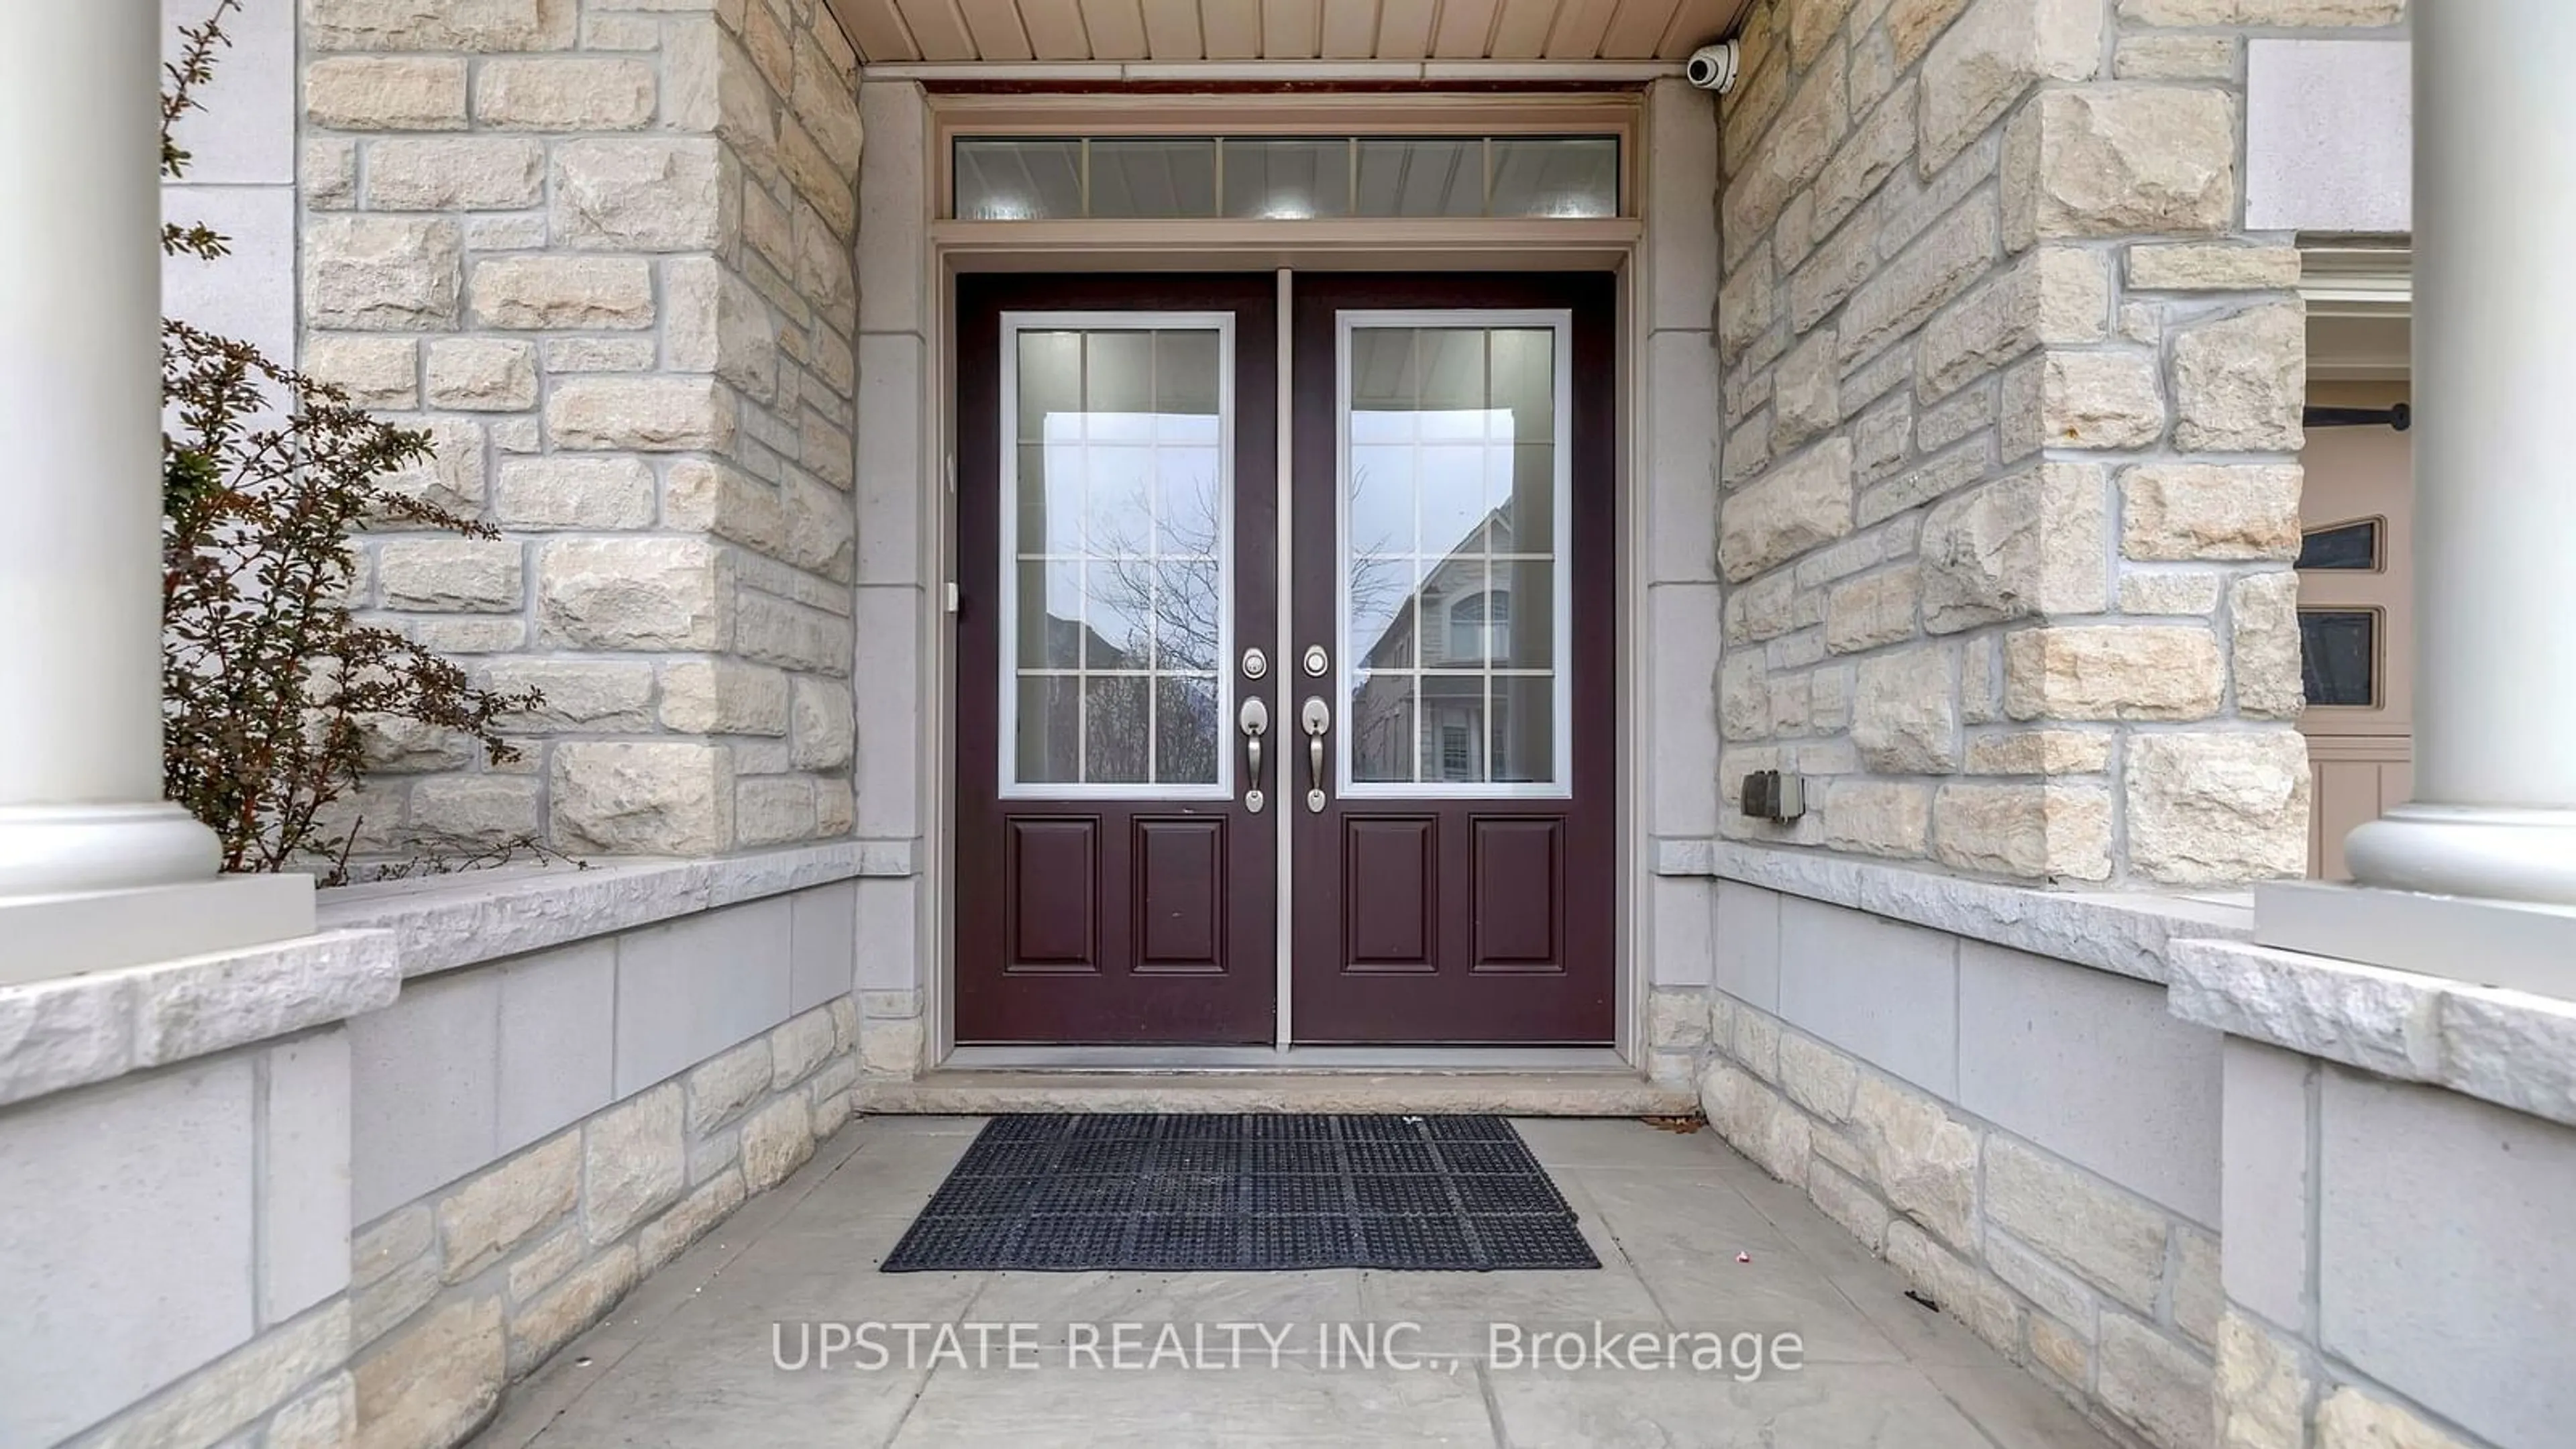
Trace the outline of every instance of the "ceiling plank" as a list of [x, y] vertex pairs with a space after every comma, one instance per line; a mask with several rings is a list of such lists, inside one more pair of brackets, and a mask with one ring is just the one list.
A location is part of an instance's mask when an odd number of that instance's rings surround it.
[[1018, 9], [1034, 58], [1041, 61], [1084, 61], [1093, 58], [1085, 33], [1082, 15], [1075, 0], [1019, 0]]
[[1501, 14], [1496, 25], [1490, 52], [1491, 58], [1501, 60], [1534, 60], [1542, 57], [1557, 9], [1556, 0], [1502, 0]]
[[1079, 0], [1079, 6], [1093, 57], [1100, 60], [1140, 60], [1148, 56], [1144, 18], [1137, 0]]
[[1377, 0], [1324, 0], [1320, 37], [1321, 58], [1335, 60], [1371, 58], [1375, 54], [1378, 14]]
[[1375, 53], [1379, 59], [1416, 61], [1428, 58], [1432, 31], [1438, 0], [1382, 0]]
[[971, 61], [978, 58], [976, 46], [953, 0], [896, 0], [902, 19], [926, 61], [939, 62]]
[[1487, 58], [1501, 0], [1442, 0], [1432, 46], [1432, 57], [1443, 59], [1482, 59]]
[[1314, 59], [1320, 55], [1321, 0], [1260, 0], [1262, 19], [1262, 55], [1268, 59]]
[[1258, 0], [1200, 0], [1201, 22], [1206, 58], [1212, 61], [1252, 60], [1260, 57], [1262, 31]]
[[1150, 59], [1161, 61], [1197, 61], [1205, 58], [1200, 29], [1200, 12], [1196, 0], [1141, 0]]
[[1732, 32], [1742, 12], [1748, 8], [1747, 0], [1681, 0], [1655, 53], [1657, 59], [1684, 60], [1698, 47], [1714, 42]]
[[1619, 0], [1601, 44], [1600, 56], [1604, 59], [1640, 60], [1652, 57], [1670, 25], [1679, 0]]
[[1544, 57], [1553, 60], [1588, 60], [1597, 58], [1617, 0], [1563, 0]]
[[832, 10], [864, 62], [874, 63], [903, 63], [922, 59], [892, 0], [830, 0]]
[[987, 61], [1025, 61], [1035, 58], [1016, 3], [1012, 0], [957, 0], [958, 7], [976, 44], [979, 57]]

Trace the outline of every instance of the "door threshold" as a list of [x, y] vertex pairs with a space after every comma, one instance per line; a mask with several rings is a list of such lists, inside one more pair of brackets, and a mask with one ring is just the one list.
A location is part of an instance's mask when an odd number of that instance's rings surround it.
[[1694, 1114], [1699, 1108], [1694, 1092], [1685, 1085], [1653, 1082], [1623, 1063], [1614, 1069], [1592, 1066], [1536, 1068], [1410, 1066], [1270, 1069], [1164, 1067], [1103, 1070], [942, 1067], [914, 1081], [862, 1081], [854, 1104], [861, 1112], [974, 1115], [1021, 1112], [1148, 1112], [1489, 1113], [1517, 1116], [1623, 1117]]
[[1613, 1047], [1415, 1046], [1194, 1047], [1186, 1046], [993, 1046], [957, 1046], [938, 1070], [998, 1070], [1019, 1072], [1138, 1073], [1465, 1073], [1594, 1072], [1632, 1074], [1636, 1071]]

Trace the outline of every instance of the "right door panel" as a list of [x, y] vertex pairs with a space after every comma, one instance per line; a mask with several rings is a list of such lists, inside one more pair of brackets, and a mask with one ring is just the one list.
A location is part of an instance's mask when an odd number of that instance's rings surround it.
[[1303, 1043], [1607, 1043], [1613, 1039], [1613, 571], [1615, 354], [1608, 275], [1449, 277], [1306, 276], [1299, 279], [1294, 322], [1293, 710], [1279, 795], [1293, 817], [1293, 1035]]

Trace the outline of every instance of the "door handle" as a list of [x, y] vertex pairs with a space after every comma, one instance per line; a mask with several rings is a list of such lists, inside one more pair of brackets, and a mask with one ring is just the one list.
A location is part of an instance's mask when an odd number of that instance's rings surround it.
[[1247, 811], [1257, 814], [1264, 809], [1266, 798], [1262, 788], [1263, 738], [1270, 726], [1267, 705], [1258, 695], [1245, 700], [1239, 715], [1239, 724], [1244, 736], [1248, 773], [1248, 786], [1244, 799]]
[[1310, 812], [1319, 813], [1325, 808], [1326, 798], [1323, 782], [1325, 766], [1325, 738], [1331, 726], [1331, 709], [1320, 696], [1310, 696], [1304, 703], [1301, 713], [1301, 725], [1307, 737], [1310, 774], [1310, 787], [1306, 799]]

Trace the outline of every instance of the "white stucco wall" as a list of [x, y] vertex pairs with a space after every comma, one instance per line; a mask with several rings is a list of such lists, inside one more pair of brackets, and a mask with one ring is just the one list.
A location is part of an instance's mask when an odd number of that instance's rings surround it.
[[2398, 33], [2385, 38], [2318, 40], [2256, 39], [2247, 42], [2247, 225], [2250, 230], [2404, 235], [2412, 230], [2412, 46]]

